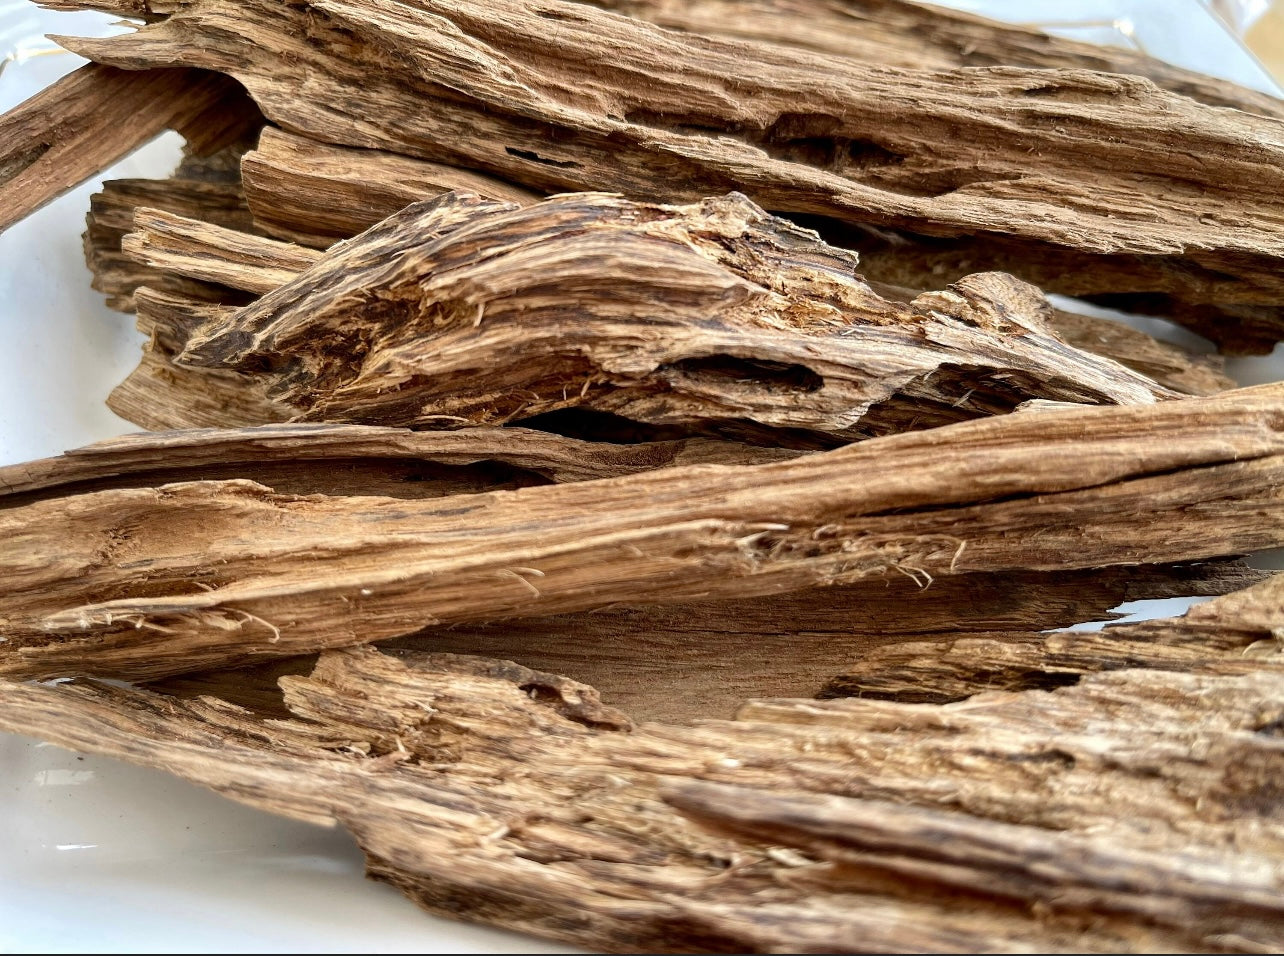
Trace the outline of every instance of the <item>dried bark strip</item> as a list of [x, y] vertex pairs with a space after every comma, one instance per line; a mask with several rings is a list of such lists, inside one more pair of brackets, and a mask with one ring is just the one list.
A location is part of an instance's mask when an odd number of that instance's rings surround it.
[[[352, 236], [415, 201], [432, 198], [452, 188], [526, 205], [538, 197], [474, 173], [394, 154], [322, 144], [267, 127], [256, 150], [247, 154], [242, 167], [245, 188], [257, 224], [274, 236], [321, 249]], [[1046, 319], [1058, 335], [1074, 346], [1124, 364], [1171, 389], [1188, 394], [1209, 394], [1235, 386], [1222, 372], [1221, 360], [1213, 356], [1197, 356], [1114, 321], [1054, 309]], [[231, 225], [193, 211], [182, 214], [222, 225]], [[907, 302], [926, 289], [898, 290]], [[900, 298], [884, 293], [885, 286], [874, 287], [885, 297]]]
[[[151, 208], [141, 207], [135, 210], [133, 230], [122, 237], [121, 252], [126, 258], [147, 265], [161, 273], [171, 273], [260, 295], [270, 292], [291, 281], [320, 260], [322, 254], [314, 249], [252, 235], [219, 225]], [[211, 258], [208, 251], [212, 245], [218, 249], [218, 258]]]
[[231, 307], [143, 287], [136, 289], [130, 300], [137, 311], [137, 327], [148, 337], [139, 366], [110, 394], [107, 404], [115, 413], [147, 430], [239, 427], [285, 422], [292, 416], [289, 408], [272, 400], [258, 377], [233, 371], [209, 369], [190, 370], [173, 365], [173, 357], [182, 347], [182, 339], [175, 333], [224, 316]]
[[1274, 577], [1249, 589], [1194, 607], [1183, 618], [1111, 625], [1099, 633], [1007, 634], [963, 638], [945, 643], [906, 643], [872, 650], [827, 685], [826, 696], [854, 696], [922, 703], [946, 703], [990, 690], [1019, 690], [1062, 686], [1092, 672], [1142, 666], [1164, 670], [1239, 673], [1282, 664], [1279, 624], [1284, 604], [1284, 578]]
[[449, 432], [414, 432], [396, 428], [322, 424], [292, 424], [240, 429], [189, 430], [128, 435], [80, 448], [60, 456], [0, 468], [0, 507], [112, 488], [145, 488], [174, 482], [209, 479], [215, 469], [235, 473], [218, 475], [258, 481], [286, 494], [383, 494], [398, 497], [431, 497], [517, 486], [559, 483], [633, 474], [665, 467], [699, 464], [743, 465], [788, 460], [798, 453], [698, 439], [624, 446], [580, 441], [526, 429], [466, 429]]
[[583, 0], [595, 6], [650, 21], [665, 28], [790, 46], [874, 64], [914, 69], [1008, 66], [1086, 70], [1142, 76], [1171, 91], [1213, 106], [1228, 107], [1268, 116], [1284, 117], [1284, 103], [1276, 96], [1174, 65], [1130, 49], [1082, 42], [940, 6], [901, 0]]
[[136, 179], [106, 181], [102, 190], [91, 197], [84, 243], [86, 263], [93, 275], [92, 288], [107, 295], [107, 306], [122, 311], [135, 312], [134, 293], [142, 285], [210, 301], [243, 304], [244, 299], [204, 283], [146, 267], [121, 251], [121, 239], [132, 230], [135, 210], [140, 207], [156, 208], [246, 233], [258, 234], [241, 186], [239, 167], [241, 156], [249, 146], [248, 138], [204, 158], [193, 155], [190, 149], [173, 176], [161, 180]]
[[897, 569], [921, 579], [971, 571], [1040, 570], [1190, 561], [1284, 544], [1283, 388], [1262, 387], [1146, 407], [1076, 409], [1013, 415], [884, 438], [786, 462], [740, 467], [698, 464], [596, 481], [427, 500], [287, 496], [248, 481], [201, 481], [52, 498], [0, 513], [0, 571], [8, 585], [0, 610], [0, 673], [30, 678], [89, 673], [144, 680], [409, 634], [426, 626], [590, 610], [622, 601], [659, 604], [748, 597], [871, 578]]
[[0, 231], [14, 224], [171, 127], [191, 135], [200, 147], [217, 149], [226, 137], [238, 134], [245, 120], [244, 95], [236, 83], [223, 76], [198, 70], [151, 70], [139, 72], [91, 64], [72, 73], [0, 117]]
[[1131, 671], [1095, 676], [1057, 693], [1000, 694], [941, 708], [859, 701], [775, 701], [747, 707], [738, 721], [712, 721], [690, 729], [654, 723], [636, 729], [583, 684], [503, 662], [443, 655], [386, 656], [365, 650], [327, 653], [310, 676], [281, 680], [292, 720], [266, 720], [212, 698], [187, 701], [90, 682], [52, 686], [0, 683], [0, 727], [167, 770], [257, 807], [303, 820], [340, 823], [354, 832], [375, 876], [390, 881], [426, 908], [607, 951], [1259, 951], [1284, 945], [1284, 848], [1277, 785], [1284, 749], [1261, 721], [1280, 718], [1284, 675], [1275, 670], [1232, 677]]
[[[1194, 565], [963, 575], [937, 579], [927, 588], [899, 573], [855, 584], [758, 598], [661, 606], [617, 605], [586, 613], [438, 628], [386, 644], [385, 648], [468, 654], [513, 661], [536, 670], [562, 674], [593, 687], [636, 719], [674, 722], [731, 717], [746, 697], [815, 697], [837, 672], [888, 645], [928, 638], [957, 640], [968, 633], [1011, 631], [1014, 642], [1027, 637], [1029, 632], [1105, 619], [1119, 603], [1146, 599], [1221, 595], [1261, 580], [1264, 575], [1234, 561]], [[212, 695], [256, 710], [283, 715], [277, 681], [282, 675], [310, 673], [316, 657], [277, 660], [255, 667], [185, 675], [155, 683], [152, 689], [182, 697]]]
[[408, 204], [454, 191], [470, 192], [489, 199], [527, 205], [541, 197], [536, 193], [480, 173], [376, 149], [355, 150], [311, 140], [268, 126], [255, 149], [244, 157], [242, 169], [246, 196], [256, 224], [271, 235], [320, 249], [361, 232]]
[[[734, 195], [683, 208], [641, 204], [602, 194], [573, 194], [521, 208], [453, 194], [407, 208], [329, 254], [255, 303], [175, 337], [187, 341], [175, 364], [259, 374], [269, 396], [301, 418], [398, 425], [495, 424], [567, 408], [583, 408], [653, 424], [737, 436], [746, 428], [804, 430], [837, 442], [1010, 411], [1027, 399], [1134, 404], [1173, 396], [1146, 377], [1063, 344], [1042, 322], [1047, 303], [1037, 291], [1005, 275], [979, 275], [905, 305], [881, 299], [857, 276], [855, 258]], [[142, 211], [125, 247], [152, 266], [244, 288], [266, 288], [314, 253], [260, 239], [229, 239], [225, 230]], [[276, 257], [287, 268], [263, 270]]]
[[246, 84], [267, 115], [280, 125], [322, 140], [446, 161], [540, 190], [607, 189], [650, 198], [657, 192], [692, 197], [737, 187], [768, 208], [962, 242], [973, 264], [998, 265], [1070, 295], [1115, 296], [1133, 309], [1169, 314], [1232, 351], [1265, 352], [1281, 336], [1284, 244], [1278, 227], [1284, 183], [1284, 128], [1278, 120], [1203, 106], [1135, 77], [1008, 68], [938, 72], [894, 70], [775, 46], [676, 33], [574, 3], [452, 0], [321, 0], [285, 5], [263, 0], [196, 0], [131, 36], [64, 41], [92, 59], [130, 68], [187, 65], [228, 71]]

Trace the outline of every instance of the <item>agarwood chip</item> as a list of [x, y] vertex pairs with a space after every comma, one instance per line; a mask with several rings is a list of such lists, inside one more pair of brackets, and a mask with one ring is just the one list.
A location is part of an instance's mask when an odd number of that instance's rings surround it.
[[1284, 754], [1273, 732], [1284, 696], [1284, 671], [1274, 666], [1234, 675], [1129, 670], [1092, 676], [1053, 693], [993, 694], [942, 708], [874, 701], [769, 701], [746, 705], [737, 721], [706, 721], [694, 727], [631, 723], [582, 684], [515, 665], [456, 656], [403, 653], [397, 659], [365, 649], [325, 653], [311, 674], [280, 680], [292, 719], [267, 719], [210, 697], [187, 701], [95, 682], [31, 685], [0, 682], [0, 728], [164, 769], [258, 807], [303, 820], [340, 823], [353, 831], [376, 877], [390, 881], [426, 908], [606, 951], [1257, 951], [1284, 946], [1284, 846], [1276, 781]]
[[[737, 188], [771, 210], [882, 231], [915, 256], [934, 257], [933, 243], [942, 242], [946, 275], [1003, 268], [1059, 291], [1171, 316], [1234, 352], [1266, 352], [1280, 336], [1284, 246], [1277, 226], [1284, 181], [1284, 127], [1279, 120], [1199, 104], [1139, 78], [1085, 71], [1000, 67], [951, 71], [902, 70], [768, 44], [673, 32], [579, 4], [544, 0], [415, 0], [321, 0], [283, 5], [270, 0], [197, 0], [147, 9], [173, 14], [128, 36], [62, 41], [88, 58], [123, 67], [193, 66], [227, 71], [245, 84], [271, 121], [315, 139], [448, 162], [539, 191], [603, 189], [640, 197], [689, 198]], [[912, 282], [890, 272], [872, 277], [920, 288], [925, 273], [917, 266]]]
[[190, 133], [198, 149], [216, 150], [259, 115], [235, 82], [224, 76], [201, 70], [123, 70], [92, 63], [73, 72], [0, 117], [0, 230], [7, 228], [154, 138], [169, 127]]
[[1278, 430], [1284, 405], [1284, 387], [1268, 386], [1149, 406], [1075, 409], [1005, 416], [874, 440], [785, 462], [754, 466], [692, 465], [594, 481], [431, 499], [281, 495], [249, 480], [197, 481], [53, 497], [0, 511], [0, 571], [8, 585], [0, 605], [0, 673], [30, 678], [89, 673], [143, 680], [410, 634], [426, 626], [574, 612], [621, 602], [665, 604], [740, 598], [856, 581], [900, 570], [925, 584], [937, 576], [978, 571], [1048, 570], [1197, 560], [1284, 545], [1284, 442]]
[[869, 650], [826, 686], [824, 696], [851, 696], [925, 703], [946, 703], [990, 690], [1046, 689], [1075, 683], [1083, 674], [1133, 667], [1150, 667], [1173, 671], [1247, 673], [1266, 665], [1282, 665], [1279, 620], [1284, 601], [1284, 579], [1277, 576], [1247, 589], [1195, 607], [1181, 618], [1110, 625], [1098, 633], [1069, 632], [979, 635], [941, 642], [902, 643]]
[[872, 64], [920, 70], [965, 67], [1023, 66], [1047, 69], [1080, 69], [1147, 77], [1159, 86], [1207, 104], [1284, 118], [1284, 103], [1276, 96], [1174, 65], [1140, 52], [1119, 46], [1079, 41], [941, 6], [907, 0], [580, 0], [591, 5], [644, 19], [666, 28], [791, 46]]
[[401, 211], [351, 241], [340, 244], [284, 285], [276, 285], [317, 253], [142, 209], [124, 247], [150, 266], [255, 291], [276, 287], [254, 303], [174, 334], [186, 343], [174, 364], [257, 374], [271, 399], [303, 418], [439, 427], [453, 423], [496, 424], [574, 406], [644, 422], [735, 436], [744, 426], [810, 432], [837, 442], [1008, 411], [1027, 399], [1135, 404], [1173, 396], [1141, 375], [1060, 342], [1044, 323], [1045, 302], [1039, 292], [1006, 275], [980, 275], [907, 304], [883, 300], [858, 277], [856, 259], [734, 195], [680, 208], [638, 203], [600, 194], [569, 194], [520, 209], [454, 193]]
[[[975, 632], [993, 640], [1025, 641], [1031, 632], [1107, 619], [1120, 603], [1149, 599], [1221, 595], [1261, 580], [1266, 574], [1234, 561], [1189, 565], [1091, 569], [1077, 571], [980, 573], [937, 578], [926, 587], [901, 573], [835, 587], [748, 598], [655, 606], [623, 604], [581, 613], [434, 628], [384, 644], [384, 649], [460, 653], [508, 660], [590, 684], [636, 719], [675, 722], [732, 715], [747, 697], [805, 697], [818, 695], [851, 662], [895, 661], [880, 649], [905, 642], [954, 641]], [[284, 715], [277, 679], [286, 674], [307, 674], [315, 664], [315, 656], [303, 656], [243, 668], [182, 675], [150, 685], [161, 692], [184, 697], [211, 695], [266, 713]]]

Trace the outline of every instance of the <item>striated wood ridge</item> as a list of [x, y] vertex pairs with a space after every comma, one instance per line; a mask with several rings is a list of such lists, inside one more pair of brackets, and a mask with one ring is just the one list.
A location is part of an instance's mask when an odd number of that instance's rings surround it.
[[527, 204], [540, 198], [539, 194], [479, 173], [376, 149], [353, 149], [317, 142], [267, 126], [255, 149], [244, 157], [242, 169], [246, 197], [256, 224], [272, 235], [321, 248], [365, 230], [410, 203], [457, 191], [472, 193], [491, 200]]
[[[749, 702], [734, 721], [634, 725], [584, 684], [507, 662], [406, 652], [394, 657], [365, 649], [325, 653], [311, 674], [280, 680], [290, 719], [268, 719], [210, 697], [185, 700], [92, 682], [49, 685], [0, 684], [0, 728], [163, 768], [244, 802], [288, 817], [349, 827], [366, 853], [370, 871], [431, 911], [488, 922], [604, 951], [900, 952], [1161, 951], [1259, 952], [1284, 946], [1284, 854], [1278, 786], [1284, 670], [1269, 660], [1239, 673], [1153, 669], [1089, 675], [1059, 691], [987, 694], [944, 707], [868, 700]], [[1274, 583], [1225, 600], [1220, 627], [1280, 627], [1278, 589]]]
[[216, 73], [194, 70], [129, 71], [91, 64], [73, 72], [0, 117], [0, 231], [8, 227], [140, 147], [170, 127], [179, 130], [197, 152], [215, 151], [239, 135], [258, 113], [235, 82]]
[[252, 126], [235, 142], [207, 156], [196, 156], [189, 145], [177, 170], [169, 178], [108, 180], [100, 191], [91, 196], [84, 237], [85, 261], [94, 277], [90, 286], [106, 295], [108, 307], [127, 312], [135, 312], [134, 292], [142, 285], [206, 301], [234, 303], [246, 301], [227, 290], [184, 276], [153, 269], [122, 250], [122, 240], [133, 228], [134, 214], [139, 207], [155, 208], [248, 234], [261, 235], [245, 201], [239, 168], [242, 155], [258, 137], [258, 129]]
[[285, 495], [248, 480], [192, 481], [49, 497], [0, 511], [0, 570], [9, 586], [0, 610], [0, 673], [31, 678], [83, 673], [140, 680], [406, 635], [424, 627], [589, 610], [623, 602], [661, 604], [747, 597], [852, 582], [900, 570], [926, 583], [936, 576], [981, 571], [1065, 569], [1199, 560], [1284, 545], [1284, 444], [1279, 433], [1284, 392], [1274, 385], [1143, 407], [1047, 409], [873, 440], [794, 460], [754, 466], [692, 465], [586, 482], [432, 499]]
[[[208, 279], [221, 284], [212, 297], [231, 304], [239, 301], [232, 288], [253, 293], [266, 291], [310, 262], [305, 248], [246, 236], [239, 225], [225, 220], [231, 217], [215, 205], [208, 217], [198, 208], [182, 208], [178, 189], [158, 180], [150, 191], [142, 188], [132, 210], [120, 208], [113, 184], [102, 194], [104, 229], [110, 224], [115, 251], [128, 228], [115, 232], [123, 213], [135, 216], [132, 248], [109, 260], [90, 255], [89, 262], [95, 274], [95, 288], [113, 291], [128, 308], [134, 308], [133, 292], [142, 285], [172, 293], [211, 298]], [[1220, 358], [1194, 355], [1114, 321], [1050, 309], [1041, 315], [1056, 334], [1077, 348], [1113, 360], [1142, 373], [1167, 388], [1187, 394], [1208, 394], [1234, 386], [1221, 372]], [[292, 207], [296, 212], [291, 228], [270, 230], [313, 241], [317, 222], [329, 222], [329, 210], [341, 206], [330, 204], [331, 189], [312, 192], [300, 190], [317, 208], [303, 212], [301, 203]], [[380, 164], [367, 162], [368, 151], [317, 146], [319, 150], [345, 155], [333, 161], [350, 172], [354, 189], [369, 189], [369, 176], [377, 174]], [[875, 283], [874, 289], [885, 298], [910, 302], [920, 293]], [[410, 200], [440, 194], [440, 189], [422, 189], [408, 179], [403, 183]], [[372, 220], [396, 213], [400, 206], [399, 198], [368, 214]], [[184, 404], [181, 394], [168, 401], [157, 401], [158, 409], [181, 409]], [[267, 141], [282, 138], [268, 127], [260, 140], [259, 153]], [[161, 199], [160, 209], [176, 216], [156, 216], [150, 193]], [[367, 191], [361, 199], [377, 206], [386, 199]], [[194, 424], [180, 419], [163, 424], [178, 427]], [[297, 154], [307, 153], [300, 140], [292, 147]], [[403, 159], [404, 165], [430, 165], [417, 160]], [[282, 175], [276, 183], [294, 182], [292, 175]], [[210, 226], [225, 226], [235, 231], [213, 230]], [[176, 255], [182, 247], [189, 255]]]
[[1142, 405], [1174, 394], [1122, 366], [1069, 347], [1045, 325], [1046, 302], [1038, 291], [1002, 274], [978, 275], [904, 304], [881, 299], [856, 275], [856, 258], [734, 195], [684, 207], [641, 204], [602, 194], [566, 194], [521, 209], [455, 193], [407, 208], [325, 255], [140, 209], [122, 247], [152, 267], [265, 294], [253, 304], [172, 333], [184, 346], [172, 359], [179, 367], [228, 370], [257, 377], [269, 397], [295, 417], [402, 425], [497, 424], [568, 408], [590, 409], [642, 422], [730, 435], [777, 430], [811, 432], [834, 443], [1010, 411], [1028, 399]]
[[665, 28], [786, 45], [878, 65], [941, 70], [962, 67], [1024, 66], [1034, 68], [1089, 70], [1146, 77], [1159, 86], [1207, 104], [1284, 118], [1284, 103], [1278, 97], [1174, 65], [1133, 50], [1078, 41], [944, 7], [907, 0], [579, 0], [601, 8], [647, 20]]
[[397, 428], [334, 424], [283, 424], [251, 428], [171, 431], [128, 435], [77, 449], [60, 456], [0, 468], [0, 508], [63, 495], [115, 488], [143, 487], [208, 478], [212, 470], [235, 471], [221, 476], [254, 480], [286, 493], [384, 494], [396, 497], [435, 497], [467, 491], [495, 490], [514, 480], [517, 487], [627, 475], [672, 466], [704, 464], [758, 464], [795, 458], [796, 452], [699, 439], [629, 445], [586, 442], [526, 429], [464, 429], [447, 432], [415, 432]]
[[196, 0], [147, 8], [173, 14], [128, 36], [64, 41], [91, 59], [129, 68], [184, 65], [227, 71], [243, 82], [273, 122], [316, 139], [445, 161], [539, 190], [604, 189], [649, 197], [657, 191], [692, 198], [737, 187], [769, 209], [899, 232], [920, 263], [908, 282], [905, 263], [874, 277], [922, 288], [967, 271], [1005, 268], [1057, 291], [1103, 299], [1126, 308], [1169, 315], [1235, 352], [1266, 352], [1281, 332], [1280, 207], [1284, 127], [1274, 119], [1204, 106], [1138, 78], [1071, 70], [1055, 72], [1010, 67], [929, 72], [877, 67], [784, 47], [678, 33], [574, 3], [448, 0], [318, 0], [294, 5], [257, 0]]
[[989, 690], [1018, 690], [1064, 686], [1089, 673], [1135, 667], [1153, 667], [1174, 671], [1201, 671], [1233, 674], [1251, 672], [1265, 662], [1282, 663], [1279, 622], [1284, 612], [1284, 581], [1274, 578], [1239, 593], [1194, 607], [1183, 618], [1111, 625], [1099, 633], [1008, 633], [968, 637], [943, 643], [907, 643], [873, 650], [826, 686], [824, 694], [943, 704]]
[[[554, 672], [593, 686], [636, 719], [676, 722], [731, 717], [748, 696], [845, 696], [835, 677], [854, 661], [886, 659], [880, 649], [909, 642], [959, 640], [962, 634], [983, 634], [988, 640], [1028, 640], [1030, 631], [1111, 618], [1111, 609], [1124, 602], [1163, 598], [1222, 595], [1261, 580], [1265, 575], [1232, 561], [1190, 565], [1092, 569], [1079, 571], [979, 573], [936, 578], [929, 586], [902, 573], [830, 588], [735, 600], [655, 606], [616, 605], [591, 612], [437, 628], [384, 644], [383, 649], [470, 654], [513, 661], [536, 670]], [[310, 673], [317, 657], [308, 655], [237, 669], [194, 673], [155, 682], [151, 688], [182, 697], [209, 695], [284, 717], [276, 684], [281, 675]]]

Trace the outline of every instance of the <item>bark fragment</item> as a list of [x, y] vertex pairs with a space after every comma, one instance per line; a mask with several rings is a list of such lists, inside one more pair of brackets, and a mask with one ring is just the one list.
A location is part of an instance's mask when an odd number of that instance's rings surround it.
[[[979, 275], [905, 305], [881, 299], [857, 276], [855, 259], [735, 195], [681, 208], [641, 204], [599, 194], [566, 195], [523, 208], [453, 194], [407, 208], [330, 253], [255, 303], [174, 336], [186, 344], [173, 360], [180, 366], [224, 369], [259, 376], [269, 396], [301, 418], [438, 427], [452, 423], [497, 424], [573, 406], [645, 422], [735, 437], [746, 423], [760, 430], [802, 430], [839, 442], [1009, 411], [1027, 399], [1144, 404], [1173, 394], [1122, 366], [1067, 347], [1044, 325], [1045, 300], [1035, 290], [1006, 275]], [[152, 266], [257, 291], [273, 285], [316, 253], [263, 239], [229, 239], [225, 231], [141, 210], [125, 247]], [[213, 244], [224, 250], [215, 258], [203, 251]]]
[[91, 682], [50, 685], [0, 684], [0, 727], [166, 769], [254, 806], [312, 822], [337, 822], [353, 830], [372, 872], [432, 911], [484, 921], [605, 951], [1257, 951], [1281, 946], [1284, 862], [1277, 780], [1284, 756], [1277, 733], [1284, 672], [1269, 666], [1234, 676], [1130, 670], [1093, 676], [1054, 693], [996, 694], [941, 707], [870, 701], [768, 701], [747, 705], [737, 720], [636, 727], [582, 684], [508, 663], [447, 655], [404, 654], [395, 658], [366, 649], [326, 653], [311, 674], [281, 680], [292, 719], [267, 720], [210, 697], [187, 701]]
[[573, 3], [329, 0], [283, 5], [261, 0], [200, 0], [129, 36], [65, 42], [89, 58], [128, 68], [187, 65], [227, 71], [242, 81], [276, 124], [321, 140], [445, 161], [539, 190], [604, 189], [650, 198], [657, 191], [692, 198], [737, 187], [769, 209], [899, 232], [915, 254], [933, 257], [932, 242], [946, 243], [945, 273], [1002, 267], [1069, 294], [1112, 297], [1134, 309], [1172, 316], [1233, 352], [1263, 352], [1280, 337], [1283, 247], [1276, 227], [1284, 154], [1284, 128], [1279, 120], [1203, 106], [1138, 78], [1071, 70], [1054, 72], [1010, 67], [939, 72], [897, 70], [770, 45], [675, 33]]
[[89, 673], [142, 680], [406, 635], [427, 626], [574, 612], [621, 602], [661, 604], [748, 597], [871, 578], [898, 570], [922, 580], [976, 571], [1041, 570], [1191, 561], [1284, 544], [1281, 388], [1263, 387], [1144, 407], [1075, 409], [1012, 415], [879, 439], [789, 461], [755, 466], [694, 465], [594, 481], [425, 500], [281, 495], [249, 480], [196, 481], [51, 498], [0, 512], [0, 568], [9, 587], [0, 608], [0, 673], [27, 678]]

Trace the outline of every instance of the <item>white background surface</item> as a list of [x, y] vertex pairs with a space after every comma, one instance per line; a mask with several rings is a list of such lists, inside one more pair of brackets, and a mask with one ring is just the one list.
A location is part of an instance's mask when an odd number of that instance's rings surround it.
[[[428, 917], [392, 890], [362, 879], [361, 855], [346, 834], [269, 817], [162, 774], [0, 734], [0, 952], [92, 951], [133, 952], [566, 952], [565, 947]], [[79, 238], [95, 181], [73, 192], [0, 236], [0, 465], [49, 455], [134, 428], [105, 409], [104, 398], [135, 364], [141, 342], [130, 317], [109, 311], [89, 288]], [[1195, 0], [958, 0], [948, 4], [1103, 42], [1126, 42], [1181, 64], [1272, 90], [1270, 78]], [[0, 0], [0, 112], [9, 108], [79, 64], [75, 56], [51, 51], [43, 32], [100, 33], [109, 29], [105, 17], [44, 13], [25, 0]], [[177, 156], [177, 138], [170, 134], [102, 177], [165, 175]], [[1282, 377], [1279, 359], [1238, 360], [1232, 369], [1245, 383]], [[1152, 332], [1165, 324], [1146, 322]]]

